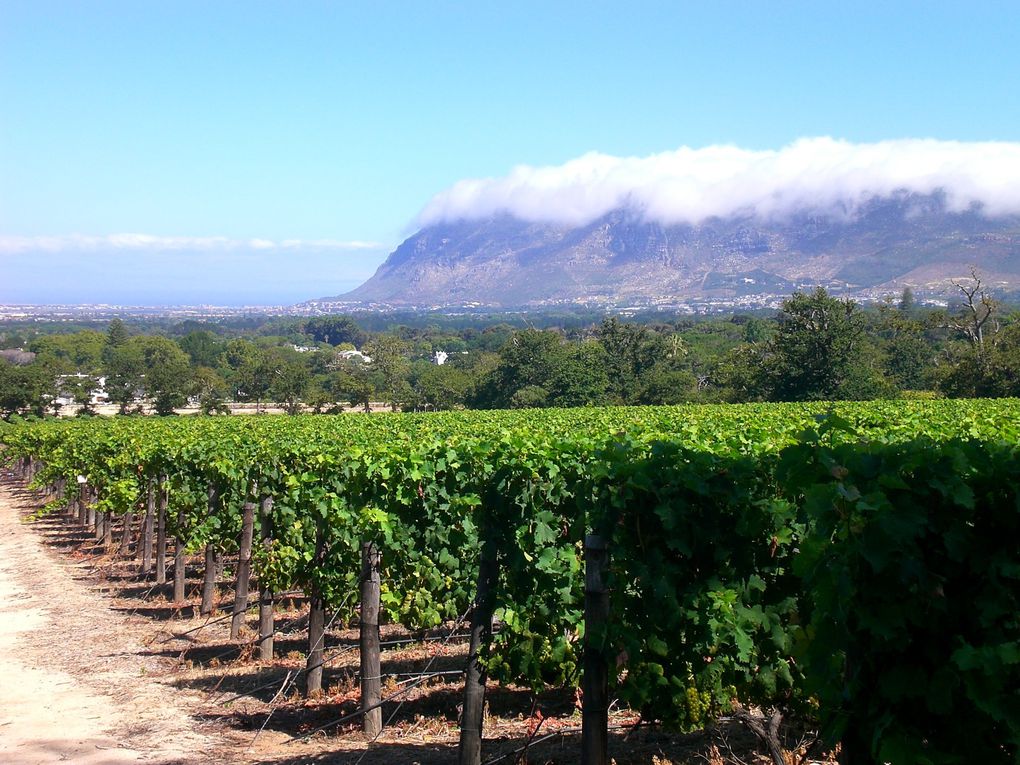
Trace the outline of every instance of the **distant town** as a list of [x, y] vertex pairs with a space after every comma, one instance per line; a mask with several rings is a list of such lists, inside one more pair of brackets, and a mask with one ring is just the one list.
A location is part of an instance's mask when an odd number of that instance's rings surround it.
[[[317, 316], [358, 313], [437, 312], [451, 315], [539, 313], [564, 310], [599, 311], [623, 316], [647, 312], [692, 316], [758, 312], [776, 310], [790, 294], [756, 294], [683, 300], [669, 296], [627, 301], [598, 296], [583, 300], [544, 300], [517, 307], [502, 306], [475, 301], [422, 305], [314, 300], [292, 305], [243, 305], [239, 306], [197, 305], [51, 304], [0, 304], [0, 321], [36, 321], [59, 322], [102, 321], [114, 318], [156, 318], [178, 320], [212, 320], [251, 317]], [[872, 290], [857, 292], [828, 284], [827, 289], [830, 294], [852, 297], [863, 305], [898, 299], [899, 293]], [[949, 301], [944, 293], [916, 290], [917, 304], [935, 308], [948, 306]], [[803, 290], [813, 289], [814, 285], [804, 285]]]

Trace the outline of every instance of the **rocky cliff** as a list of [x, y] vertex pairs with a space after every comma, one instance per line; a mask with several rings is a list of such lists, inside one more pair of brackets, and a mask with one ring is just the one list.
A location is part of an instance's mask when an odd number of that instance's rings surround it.
[[976, 266], [988, 284], [1008, 289], [1020, 289], [1020, 216], [988, 218], [978, 209], [960, 213], [948, 212], [939, 196], [900, 195], [872, 201], [848, 215], [792, 215], [783, 220], [764, 221], [754, 218], [709, 219], [698, 225], [665, 225], [646, 221], [633, 212], [619, 210], [581, 227], [523, 221], [507, 216], [427, 226], [401, 244], [365, 284], [345, 295], [325, 299], [351, 303], [414, 307], [477, 304], [501, 307], [537, 306], [565, 302], [597, 302], [618, 304], [721, 299], [758, 294], [787, 294], [797, 288], [820, 284], [855, 294], [894, 292], [909, 284], [918, 290], [944, 291]]

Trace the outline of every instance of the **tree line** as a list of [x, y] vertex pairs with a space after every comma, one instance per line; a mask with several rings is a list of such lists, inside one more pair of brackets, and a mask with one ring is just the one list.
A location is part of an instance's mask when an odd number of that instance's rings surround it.
[[976, 277], [958, 285], [958, 298], [949, 308], [918, 307], [908, 287], [899, 301], [867, 307], [821, 290], [794, 293], [773, 316], [628, 321], [616, 316], [581, 325], [539, 329], [500, 322], [482, 326], [394, 325], [368, 332], [350, 315], [272, 320], [229, 334], [216, 325], [190, 321], [157, 333], [113, 319], [106, 328], [40, 334], [26, 342], [14, 332], [3, 333], [0, 367], [0, 416], [58, 414], [62, 401], [72, 401], [81, 414], [92, 414], [98, 390], [123, 414], [144, 410], [166, 415], [189, 404], [206, 413], [227, 413], [230, 402], [271, 403], [290, 413], [368, 409], [371, 402], [383, 402], [395, 410], [669, 404], [701, 402], [856, 400], [910, 396], [986, 397], [1020, 395], [1020, 314], [1006, 312]]

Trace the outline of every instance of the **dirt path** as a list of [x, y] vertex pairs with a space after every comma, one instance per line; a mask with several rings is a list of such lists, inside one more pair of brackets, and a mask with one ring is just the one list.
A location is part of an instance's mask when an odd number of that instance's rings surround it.
[[[34, 497], [8, 482], [0, 484], [0, 762], [15, 764], [66, 762], [100, 765], [145, 761], [164, 764], [203, 761], [204, 753], [214, 752], [223, 745], [205, 733], [169, 689], [152, 679], [166, 670], [165, 659], [148, 655], [130, 616], [111, 611], [106, 601], [90, 588], [75, 563], [44, 547], [39, 531], [23, 518], [34, 509]], [[51, 536], [60, 536], [51, 523]]]

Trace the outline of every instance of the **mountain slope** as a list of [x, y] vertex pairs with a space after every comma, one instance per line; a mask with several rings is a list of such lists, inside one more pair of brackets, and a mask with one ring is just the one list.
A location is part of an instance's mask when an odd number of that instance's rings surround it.
[[625, 210], [615, 211], [589, 224], [577, 227], [523, 221], [508, 216], [427, 226], [399, 246], [367, 282], [348, 294], [325, 300], [397, 306], [443, 306], [473, 303], [505, 307], [596, 301], [620, 303], [718, 298], [752, 294], [786, 294], [799, 286], [822, 284], [860, 293], [897, 290], [905, 284], [939, 292], [976, 266], [989, 284], [1020, 289], [1020, 216], [988, 218], [976, 211], [949, 213], [938, 196], [903, 195], [871, 201], [851, 217], [795, 215], [784, 221], [763, 222], [753, 218], [710, 219], [699, 225], [664, 225], [645, 221]]

